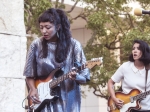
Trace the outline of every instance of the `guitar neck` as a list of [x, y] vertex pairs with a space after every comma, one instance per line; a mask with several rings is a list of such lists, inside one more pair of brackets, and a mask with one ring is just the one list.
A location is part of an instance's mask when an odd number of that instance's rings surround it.
[[54, 88], [55, 87], [61, 82], [69, 78], [69, 75], [67, 74], [65, 75], [63, 75], [51, 81], [49, 85], [51, 87], [49, 88]]
[[[49, 88], [54, 88], [55, 87], [61, 82], [69, 78], [69, 73], [71, 72], [68, 73], [57, 78], [51, 81], [49, 85], [51, 87]], [[72, 70], [73, 71], [79, 72], [80, 71], [86, 68], [85, 64], [83, 64], [83, 65], [79, 67]]]
[[[98, 58], [93, 58], [92, 60], [88, 61], [86, 61], [86, 63], [81, 65], [81, 67], [79, 63], [76, 63], [78, 67], [75, 68], [75, 67], [71, 70], [74, 71], [78, 72], [86, 68], [89, 68], [90, 69], [96, 65], [100, 65], [102, 62], [102, 57]], [[56, 79], [52, 80], [49, 84], [49, 87], [52, 88], [56, 87], [58, 84], [68, 78], [69, 78], [69, 74], [71, 71], [69, 73], [61, 76]]]
[[148, 95], [150, 94], [150, 90], [148, 91], [147, 91], [138, 95], [132, 97], [133, 102], [134, 101], [144, 98]]

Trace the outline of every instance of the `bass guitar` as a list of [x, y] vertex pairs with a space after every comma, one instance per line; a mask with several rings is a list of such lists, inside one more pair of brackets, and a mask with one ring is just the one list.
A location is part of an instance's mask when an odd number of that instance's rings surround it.
[[124, 101], [124, 104], [122, 108], [120, 109], [117, 108], [111, 97], [108, 98], [108, 106], [107, 110], [110, 112], [132, 112], [132, 109], [139, 110], [141, 108], [140, 103], [141, 99], [145, 98], [146, 96], [150, 94], [150, 90], [142, 93], [141, 91], [137, 89], [135, 89], [131, 90], [128, 94], [125, 94], [121, 92], [116, 92], [115, 95], [118, 99], [120, 99]]
[[[39, 101], [40, 99], [41, 103], [37, 104], [32, 103], [32, 101], [33, 100], [29, 99], [29, 105], [31, 110], [34, 110], [34, 112], [39, 112], [39, 111], [44, 104], [49, 100], [54, 99], [52, 98], [56, 97], [50, 94], [52, 89], [55, 87], [61, 82], [69, 78], [69, 74], [71, 71], [69, 73], [61, 75], [60, 77], [54, 79], [55, 72], [57, 75], [57, 72], [62, 68], [57, 68], [53, 70], [46, 79], [43, 80], [39, 79], [35, 79], [35, 86], [37, 89], [39, 96]], [[84, 64], [80, 66], [73, 69], [72, 71], [74, 71], [78, 72], [86, 68], [92, 69], [91, 68], [97, 65], [101, 65], [102, 63], [102, 57], [98, 58], [94, 58], [89, 61], [88, 61]]]

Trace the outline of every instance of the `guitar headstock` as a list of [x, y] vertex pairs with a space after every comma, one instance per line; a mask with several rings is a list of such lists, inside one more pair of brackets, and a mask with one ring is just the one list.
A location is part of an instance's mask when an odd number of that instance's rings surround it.
[[97, 65], [98, 65], [98, 66], [102, 64], [103, 60], [103, 57], [98, 57], [100, 58], [93, 58], [89, 61], [86, 62], [86, 67], [90, 69]]

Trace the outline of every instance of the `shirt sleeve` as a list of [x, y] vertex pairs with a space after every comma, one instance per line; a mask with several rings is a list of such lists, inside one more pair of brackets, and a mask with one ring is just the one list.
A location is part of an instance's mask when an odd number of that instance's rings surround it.
[[28, 51], [25, 65], [23, 75], [27, 77], [35, 77], [37, 71], [36, 70], [36, 55], [35, 57], [36, 46], [35, 41], [33, 41], [30, 46]]
[[[76, 62], [81, 64], [81, 65], [86, 63], [86, 58], [83, 51], [81, 44], [77, 41], [76, 41], [74, 49], [74, 53], [75, 57], [74, 55], [75, 61]], [[90, 73], [88, 68], [86, 68], [82, 70], [78, 73], [77, 74], [76, 78], [76, 82], [81, 83], [85, 83], [90, 80]]]
[[122, 64], [117, 70], [111, 78], [115, 83], [119, 83], [123, 77], [123, 68], [124, 64]]

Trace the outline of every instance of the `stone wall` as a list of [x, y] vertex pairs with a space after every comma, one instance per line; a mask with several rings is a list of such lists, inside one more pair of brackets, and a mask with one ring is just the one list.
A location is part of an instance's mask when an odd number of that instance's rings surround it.
[[26, 35], [25, 31], [24, 18], [24, 0], [0, 0], [0, 111], [3, 112], [25, 112], [24, 108], [22, 108], [22, 102], [25, 97], [25, 81], [23, 75], [23, 70], [25, 61], [26, 53], [26, 39], [25, 35]]

